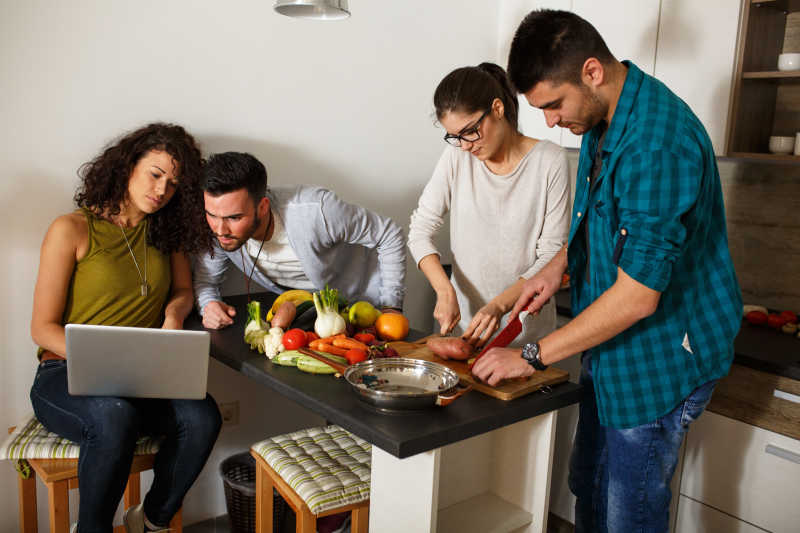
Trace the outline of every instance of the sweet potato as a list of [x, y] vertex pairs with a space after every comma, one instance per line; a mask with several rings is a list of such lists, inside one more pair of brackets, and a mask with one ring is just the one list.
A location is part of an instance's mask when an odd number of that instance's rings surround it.
[[444, 359], [448, 359], [465, 360], [470, 358], [473, 354], [473, 346], [464, 340], [458, 337], [436, 337], [428, 340], [427, 345], [436, 355]]
[[284, 301], [278, 308], [274, 314], [271, 323], [271, 327], [278, 327], [284, 329], [288, 329], [295, 317], [297, 309], [294, 303], [290, 301]]

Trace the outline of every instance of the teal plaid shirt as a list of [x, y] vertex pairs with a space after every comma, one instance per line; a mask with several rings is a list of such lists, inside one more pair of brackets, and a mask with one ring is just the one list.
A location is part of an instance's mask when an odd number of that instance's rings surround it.
[[741, 295], [729, 252], [721, 185], [713, 147], [703, 126], [687, 105], [660, 82], [626, 61], [628, 72], [616, 110], [601, 147], [602, 169], [590, 188], [589, 178], [601, 131], [596, 127], [584, 135], [581, 148], [568, 252], [573, 311], [580, 312], [611, 287], [617, 277], [617, 267], [642, 284], [662, 293], [656, 313], [587, 352], [591, 357], [600, 424], [623, 429], [651, 422], [675, 408], [692, 390], [706, 382], [726, 375], [733, 358], [733, 342], [741, 322]]

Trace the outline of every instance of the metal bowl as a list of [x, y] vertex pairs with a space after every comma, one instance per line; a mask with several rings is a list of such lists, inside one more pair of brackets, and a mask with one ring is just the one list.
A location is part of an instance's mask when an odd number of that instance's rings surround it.
[[419, 409], [436, 405], [440, 395], [456, 387], [460, 380], [455, 372], [440, 364], [416, 359], [393, 357], [389, 358], [364, 361], [348, 367], [344, 376], [359, 399], [382, 409]]

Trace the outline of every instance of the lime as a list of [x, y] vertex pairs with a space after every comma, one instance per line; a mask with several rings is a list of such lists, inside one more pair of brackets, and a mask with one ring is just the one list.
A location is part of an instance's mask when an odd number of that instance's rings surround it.
[[349, 313], [349, 322], [359, 328], [365, 328], [373, 325], [377, 319], [382, 313], [369, 302], [365, 301], [358, 301], [350, 306]]

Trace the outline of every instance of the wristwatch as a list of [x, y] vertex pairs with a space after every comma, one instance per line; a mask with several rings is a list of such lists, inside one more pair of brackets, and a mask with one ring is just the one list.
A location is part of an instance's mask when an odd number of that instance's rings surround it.
[[549, 365], [545, 365], [541, 360], [540, 355], [540, 346], [538, 342], [524, 344], [522, 350], [521, 357], [538, 371], [543, 371], [547, 369]]

